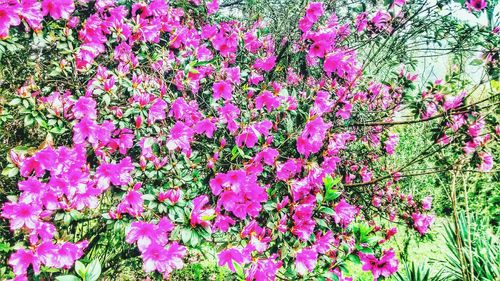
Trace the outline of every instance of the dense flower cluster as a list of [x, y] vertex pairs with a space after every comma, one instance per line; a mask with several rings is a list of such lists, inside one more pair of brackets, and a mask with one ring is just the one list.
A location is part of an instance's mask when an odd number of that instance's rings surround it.
[[[1, 216], [9, 220], [12, 231], [25, 236], [26, 240], [10, 257], [9, 262], [18, 281], [27, 279], [30, 265], [36, 275], [42, 266], [68, 269], [87, 252], [88, 240], [66, 241], [57, 233], [65, 228], [54, 218], [73, 212], [96, 215], [103, 224], [126, 223], [125, 241], [137, 248], [145, 273], [158, 272], [166, 279], [173, 270], [184, 267], [184, 258], [200, 239], [210, 245], [213, 232], [228, 238], [228, 243], [218, 250], [218, 264], [236, 272], [243, 271], [246, 280], [274, 280], [280, 270], [292, 278], [307, 275], [349, 280], [335, 264], [352, 255], [360, 258], [363, 270], [372, 272], [375, 280], [396, 273], [398, 263], [394, 251], [381, 248], [396, 233], [389, 223], [379, 224], [373, 218], [378, 214], [389, 221], [402, 221], [424, 236], [435, 218], [430, 213], [432, 198], [418, 200], [400, 191], [397, 183], [405, 174], [398, 168], [387, 170], [378, 160], [396, 154], [399, 136], [382, 123], [374, 126], [356, 126], [359, 111], [384, 112], [379, 118], [390, 124], [403, 101], [403, 93], [416, 77], [402, 70], [389, 84], [365, 79], [355, 51], [342, 44], [352, 32], [390, 33], [394, 19], [385, 11], [359, 14], [354, 24], [340, 24], [335, 13], [326, 14], [322, 2], [310, 2], [298, 24], [300, 41], [280, 44], [263, 29], [263, 23], [219, 22], [212, 18], [218, 8], [217, 0], [203, 4], [193, 0], [186, 8], [163, 0], [133, 3], [130, 7], [110, 1], [25, 0], [0, 3], [0, 38], [7, 38], [22, 21], [37, 33], [42, 29], [42, 23], [50, 17], [69, 41], [70, 34], [77, 34], [70, 64], [60, 62], [85, 81], [62, 90], [42, 89], [32, 80], [18, 90], [19, 99], [29, 99], [54, 121], [46, 125], [65, 127], [54, 131], [65, 136], [66, 146], [48, 143], [42, 148], [30, 153], [11, 153], [9, 159], [20, 170], [19, 195], [3, 205]], [[422, 93], [422, 122], [446, 113], [451, 115], [436, 143], [443, 146], [459, 142], [465, 154], [479, 160], [478, 169], [490, 171], [494, 160], [484, 147], [491, 138], [479, 112], [462, 112], [467, 93], [448, 95], [439, 80]], [[311, 73], [306, 75], [292, 63], [282, 64], [280, 52], [292, 52], [301, 56]], [[484, 8], [483, 4], [472, 4], [477, 11]], [[357, 186], [370, 188], [357, 190]]]

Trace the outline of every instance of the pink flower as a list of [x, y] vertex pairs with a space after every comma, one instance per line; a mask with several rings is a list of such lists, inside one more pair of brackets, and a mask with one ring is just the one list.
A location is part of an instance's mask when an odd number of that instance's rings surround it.
[[331, 247], [335, 240], [333, 236], [333, 235], [332, 231], [328, 231], [323, 235], [321, 237], [321, 233], [317, 233], [316, 237], [316, 241], [313, 247], [318, 253], [325, 254], [329, 251]]
[[293, 216], [292, 216], [294, 224], [291, 232], [295, 235], [300, 239], [304, 241], [309, 240], [312, 233], [313, 233], [315, 226], [315, 221], [312, 217], [313, 215], [313, 211], [316, 206], [316, 200], [314, 195], [309, 195], [301, 200], [299, 205], [296, 206], [294, 210]]
[[221, 173], [217, 174], [215, 178], [211, 179], [209, 184], [214, 195], [220, 195], [218, 202], [218, 206], [223, 206], [228, 211], [232, 212], [237, 217], [244, 220], [247, 216], [254, 217], [258, 216], [262, 208], [261, 203], [267, 201], [267, 196], [266, 189], [262, 187], [257, 183], [257, 179], [255, 174], [251, 174], [247, 175], [244, 170], [234, 170], [225, 174]]
[[83, 96], [78, 99], [73, 108], [73, 113], [75, 118], [77, 119], [81, 119], [85, 117], [95, 120], [97, 117], [96, 107], [96, 103], [94, 99], [87, 97]]
[[11, 26], [15, 26], [19, 25], [21, 21], [19, 15], [20, 11], [20, 7], [17, 2], [9, 1], [3, 1], [0, 5], [0, 39], [6, 38], [9, 34], [9, 29]]
[[368, 16], [366, 12], [361, 12], [363, 13], [358, 14], [356, 18], [355, 25], [355, 26], [357, 32], [361, 32], [366, 28], [367, 24], [367, 16]]
[[223, 232], [227, 232], [228, 231], [230, 226], [233, 226], [236, 222], [230, 216], [226, 216], [221, 214], [217, 214], [214, 224], [214, 228], [219, 230]]
[[326, 135], [327, 130], [331, 127], [331, 123], [325, 123], [321, 117], [318, 117], [313, 120], [308, 122], [305, 127], [301, 134], [297, 140], [297, 151], [307, 157], [312, 153], [315, 153], [319, 151], [323, 145], [323, 141]]
[[482, 151], [478, 153], [481, 162], [478, 166], [478, 169], [483, 172], [487, 172], [491, 170], [493, 166], [493, 158], [489, 153]]
[[259, 139], [260, 135], [269, 136], [269, 131], [272, 127], [272, 123], [268, 120], [264, 120], [263, 122], [255, 123], [243, 129], [241, 133], [236, 137], [236, 143], [240, 148], [244, 143], [246, 147], [251, 148], [255, 146]]
[[8, 264], [12, 267], [14, 274], [18, 276], [26, 274], [29, 266], [32, 265], [35, 274], [39, 274], [40, 270], [40, 261], [38, 257], [31, 251], [21, 248], [11, 255], [9, 259]]
[[346, 199], [340, 199], [342, 200], [338, 203], [337, 203], [334, 209], [335, 213], [333, 216], [336, 223], [341, 225], [344, 229], [345, 228], [353, 221], [355, 217], [358, 213], [358, 209], [356, 207], [349, 204], [344, 200]]
[[308, 272], [312, 272], [315, 269], [317, 262], [318, 253], [314, 250], [310, 248], [305, 248], [297, 252], [295, 263], [296, 269], [299, 275], [304, 275]]
[[477, 12], [479, 12], [485, 9], [487, 5], [487, 2], [484, 0], [470, 0], [466, 2], [466, 6], [470, 12], [471, 10], [471, 9]]
[[343, 118], [345, 120], [349, 119], [351, 115], [352, 107], [353, 106], [349, 103], [344, 103], [342, 108], [341, 108], [336, 112], [336, 116], [339, 117]]
[[108, 188], [110, 183], [116, 186], [121, 186], [128, 185], [132, 180], [130, 173], [134, 170], [130, 157], [126, 157], [117, 164], [105, 163], [101, 164], [96, 170], [95, 176], [97, 180], [97, 187], [104, 190]]
[[329, 76], [333, 73], [344, 79], [346, 79], [353, 76], [353, 75], [357, 70], [355, 67], [355, 61], [351, 53], [345, 52], [341, 50], [338, 50], [331, 53], [327, 54], [323, 67], [328, 76]]
[[214, 133], [215, 132], [217, 128], [211, 119], [207, 118], [200, 121], [196, 124], [194, 129], [197, 134], [202, 134], [204, 133], [208, 138], [212, 138]]
[[213, 209], [204, 207], [208, 204], [208, 196], [204, 195], [196, 197], [192, 202], [193, 204], [193, 208], [191, 212], [190, 221], [191, 226], [194, 227], [197, 225], [202, 225], [200, 226], [204, 227], [210, 226], [210, 220], [214, 218], [215, 214], [215, 212]]
[[398, 135], [391, 133], [390, 133], [385, 143], [385, 148], [386, 152], [390, 155], [394, 154], [396, 145], [398, 144], [399, 140], [399, 139]]
[[227, 81], [219, 81], [214, 83], [212, 88], [213, 90], [213, 95], [214, 99], [224, 98], [226, 100], [230, 100], [232, 97], [232, 90], [233, 92], [232, 85]]
[[212, 0], [211, 2], [207, 2], [206, 4], [207, 10], [207, 14], [209, 15], [215, 13], [219, 8], [218, 0]]
[[27, 22], [30, 27], [36, 31], [41, 30], [42, 26], [41, 25], [42, 20], [43, 22], [43, 17], [41, 12], [40, 12], [42, 8], [41, 3], [36, 0], [22, 0], [21, 3], [22, 12], [19, 14], [21, 18], [25, 20]]
[[143, 251], [154, 241], [156, 241], [157, 236], [155, 224], [143, 222], [142, 221], [138, 221], [132, 223], [129, 229], [126, 234], [126, 242], [130, 244], [137, 242], [139, 250]]
[[261, 109], [265, 106], [268, 112], [270, 112], [274, 109], [278, 108], [280, 104], [278, 98], [274, 97], [270, 91], [264, 90], [256, 99], [255, 101], [256, 105], [256, 109]]
[[434, 220], [434, 216], [432, 215], [426, 215], [418, 213], [414, 213], [413, 212], [412, 217], [414, 224], [415, 229], [422, 235], [426, 234], [428, 231], [429, 227], [433, 224]]
[[148, 246], [142, 254], [143, 262], [143, 267], [144, 271], [148, 273], [156, 270], [161, 273], [166, 277], [175, 269], [179, 269], [183, 267], [183, 258], [186, 253], [186, 248], [174, 242], [166, 249], [162, 246], [158, 245], [154, 243]]
[[69, 242], [65, 242], [61, 244], [57, 245], [58, 246], [57, 257], [57, 264], [54, 265], [54, 267], [68, 269], [72, 267], [76, 260], [78, 260], [83, 254], [83, 250], [88, 246], [87, 241], [84, 241], [78, 244], [74, 244]]
[[246, 273], [247, 280], [266, 281], [271, 280], [275, 280], [277, 272], [282, 265], [282, 261], [277, 261], [277, 255], [273, 254], [268, 258], [264, 259], [260, 258], [253, 262], [250, 266]]
[[314, 24], [314, 22], [312, 22], [306, 17], [304, 17], [299, 20], [299, 29], [304, 33], [310, 30]]
[[10, 202], [5, 204], [4, 204], [1, 215], [6, 218], [10, 220], [10, 226], [11, 230], [14, 230], [26, 227], [29, 229], [34, 229], [39, 221], [39, 216], [42, 210], [38, 205], [34, 204], [28, 204], [19, 202], [15, 203]]
[[276, 64], [276, 56], [272, 55], [270, 56], [262, 59], [258, 59], [255, 61], [254, 68], [268, 72], [272, 70]]
[[44, 16], [50, 14], [50, 15], [53, 19], [57, 20], [61, 18], [66, 19], [68, 19], [75, 9], [75, 6], [73, 0], [43, 0], [42, 3], [42, 8], [43, 14]]
[[425, 210], [430, 210], [432, 205], [432, 202], [433, 198], [429, 196], [428, 196], [424, 198], [423, 197], [422, 204], [422, 209]]
[[237, 124], [236, 120], [239, 116], [240, 112], [239, 108], [234, 105], [230, 103], [226, 103], [223, 107], [219, 108], [218, 110], [220, 114], [220, 118], [219, 120], [223, 123], [227, 123], [227, 129], [228, 129], [230, 133], [234, 133], [239, 127], [238, 122]]
[[450, 109], [455, 109], [462, 105], [463, 100], [466, 94], [466, 92], [462, 92], [460, 95], [456, 96], [447, 96], [445, 97], [445, 101], [443, 107], [445, 111], [452, 110]]
[[324, 12], [323, 3], [321, 2], [310, 2], [306, 10], [306, 15], [307, 19], [311, 22], [315, 22], [322, 16]]
[[362, 269], [365, 271], [369, 271], [373, 274], [374, 280], [378, 280], [380, 276], [386, 277], [390, 276], [396, 272], [398, 268], [399, 262], [395, 256], [394, 251], [391, 249], [387, 251], [384, 251], [382, 256], [379, 260], [374, 255], [361, 253], [360, 252], [359, 256], [362, 263]]
[[258, 153], [254, 159], [255, 162], [259, 162], [262, 161], [266, 164], [269, 165], [273, 165], [275, 161], [279, 154], [278, 150], [271, 148], [267, 147], [262, 150], [262, 151]]
[[302, 168], [300, 162], [294, 159], [290, 159], [283, 163], [284, 164], [278, 163], [277, 166], [277, 171], [276, 175], [279, 180], [286, 180], [292, 177], [296, 174], [300, 172]]
[[189, 127], [185, 125], [182, 121], [177, 121], [170, 131], [169, 137], [166, 144], [167, 148], [171, 150], [181, 149], [184, 154], [189, 157], [191, 154], [191, 148], [190, 144], [192, 140], [194, 135], [194, 131]]
[[235, 262], [241, 265], [247, 262], [247, 258], [241, 253], [241, 251], [236, 248], [228, 248], [230, 249], [222, 250], [218, 255], [218, 265], [221, 266], [227, 265], [227, 266], [232, 272], [236, 272], [234, 267], [233, 262]]
[[132, 216], [134, 217], [138, 217], [142, 214], [143, 210], [143, 204], [144, 200], [142, 198], [142, 194], [139, 192], [135, 190], [130, 190], [124, 197], [117, 207], [117, 211], [120, 213], [127, 213]]
[[166, 117], [166, 112], [167, 104], [163, 99], [159, 98], [158, 98], [149, 109], [148, 118], [148, 124], [152, 124], [157, 121], [160, 120], [164, 120]]

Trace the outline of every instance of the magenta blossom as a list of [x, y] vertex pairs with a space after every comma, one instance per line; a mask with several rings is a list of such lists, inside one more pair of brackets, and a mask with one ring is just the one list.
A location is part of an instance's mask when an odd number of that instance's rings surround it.
[[390, 249], [391, 250], [384, 251], [381, 258], [377, 259], [374, 255], [361, 253], [359, 255], [360, 259], [362, 263], [362, 269], [365, 271], [370, 271], [373, 275], [375, 281], [381, 276], [386, 277], [390, 276], [396, 272], [398, 268], [399, 262], [395, 256], [394, 250]]
[[236, 272], [234, 267], [233, 262], [235, 262], [241, 265], [247, 262], [249, 257], [245, 257], [239, 249], [235, 248], [228, 248], [230, 249], [222, 250], [218, 255], [218, 266], [222, 266], [226, 265], [232, 272]]
[[318, 254], [315, 250], [308, 248], [304, 248], [297, 253], [295, 262], [296, 270], [297, 271], [299, 275], [304, 275], [308, 272], [312, 272], [315, 268], [317, 262]]
[[487, 2], [484, 0], [470, 0], [466, 2], [466, 6], [470, 12], [472, 10], [479, 12], [485, 9], [487, 5]]
[[220, 99], [221, 97], [225, 99], [226, 100], [230, 100], [232, 97], [232, 92], [233, 90], [230, 82], [226, 81], [218, 81], [213, 84], [213, 95], [214, 99]]
[[414, 228], [422, 235], [426, 234], [428, 232], [429, 228], [433, 223], [435, 219], [433, 215], [426, 215], [418, 213], [412, 213], [412, 218], [414, 222]]
[[480, 158], [481, 162], [478, 166], [478, 169], [483, 172], [486, 172], [491, 171], [491, 170], [493, 166], [493, 158], [489, 153], [482, 151], [478, 153]]
[[75, 9], [75, 6], [73, 0], [43, 0], [42, 3], [42, 7], [43, 15], [47, 15], [50, 14], [50, 15], [53, 19], [57, 20], [61, 18], [66, 19], [68, 19]]
[[40, 213], [41, 215], [41, 210], [39, 206], [35, 204], [17, 203], [7, 203], [3, 206], [1, 216], [2, 216], [10, 220], [10, 226], [12, 230], [19, 229], [25, 227], [29, 229], [34, 229], [39, 219]]
[[336, 223], [341, 225], [344, 229], [345, 228], [353, 221], [355, 217], [358, 213], [358, 208], [349, 204], [344, 200], [346, 199], [343, 199], [335, 206], [334, 211], [335, 209], [334, 219]]
[[200, 226], [204, 227], [210, 226], [210, 220], [214, 219], [215, 214], [215, 212], [213, 209], [205, 207], [208, 203], [208, 197], [205, 195], [201, 195], [203, 196], [199, 196], [192, 200], [193, 204], [193, 209], [191, 213], [190, 222], [191, 226], [194, 227], [197, 225], [202, 225]]

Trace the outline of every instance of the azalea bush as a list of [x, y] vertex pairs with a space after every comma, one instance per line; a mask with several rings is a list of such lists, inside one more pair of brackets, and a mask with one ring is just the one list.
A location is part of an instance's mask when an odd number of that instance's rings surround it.
[[[478, 46], [484, 52], [477, 59], [486, 68], [480, 83], [468, 84], [459, 69], [417, 91], [417, 75], [404, 66], [388, 66], [382, 77], [368, 72], [368, 66], [385, 46], [360, 55], [352, 42], [388, 41], [420, 13], [403, 1], [394, 1], [387, 9], [356, 12], [352, 20], [344, 22], [322, 2], [305, 3], [289, 37], [277, 36], [264, 19], [231, 19], [219, 11], [219, 2], [153, 0], [145, 2], [118, 1], [14, 0], [0, 3], [0, 29], [1, 79], [0, 124], [5, 131], [2, 147], [7, 157], [2, 164], [5, 187], [2, 197], [2, 261], [10, 266], [2, 278], [26, 279], [93, 280], [134, 272], [134, 277], [167, 278], [190, 262], [202, 259], [214, 259], [241, 280], [352, 280], [345, 264], [351, 261], [380, 280], [397, 272], [399, 263], [396, 251], [387, 245], [400, 227], [409, 227], [418, 236], [426, 235], [433, 223], [432, 196], [415, 196], [402, 191], [398, 182], [430, 171], [415, 171], [421, 162], [434, 155], [449, 153], [439, 170], [465, 169], [486, 172], [493, 168], [493, 155], [488, 147], [500, 132], [496, 118], [490, 113], [498, 103], [498, 88], [484, 86], [498, 70], [498, 28], [484, 27], [478, 31], [484, 38]], [[428, 145], [405, 162], [394, 161], [399, 139], [397, 125], [429, 123], [428, 132], [422, 135]], [[463, 8], [479, 14], [486, 9], [486, 1], [463, 2]], [[470, 97], [480, 86], [486, 95], [477, 101]], [[399, 116], [404, 109], [412, 116]]]

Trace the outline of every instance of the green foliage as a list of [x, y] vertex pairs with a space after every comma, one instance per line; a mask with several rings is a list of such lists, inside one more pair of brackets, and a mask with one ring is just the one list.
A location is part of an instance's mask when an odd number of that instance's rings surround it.
[[447, 280], [443, 277], [442, 270], [436, 274], [432, 275], [430, 270], [425, 263], [419, 264], [415, 262], [403, 262], [401, 267], [399, 271], [395, 274], [394, 279], [397, 281], [436, 281]]
[[468, 218], [464, 213], [460, 213], [458, 218], [458, 232], [454, 223], [449, 223], [446, 227], [446, 234], [445, 232], [446, 244], [451, 253], [446, 258], [445, 266], [447, 275], [447, 280], [477, 280], [481, 281], [492, 280], [498, 280], [500, 277], [499, 264], [500, 266], [500, 247], [497, 235], [491, 232], [487, 218], [482, 218], [472, 215]]

